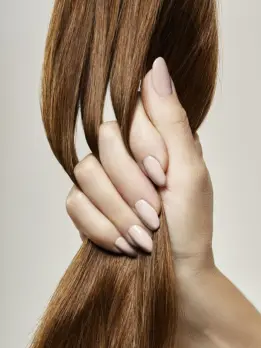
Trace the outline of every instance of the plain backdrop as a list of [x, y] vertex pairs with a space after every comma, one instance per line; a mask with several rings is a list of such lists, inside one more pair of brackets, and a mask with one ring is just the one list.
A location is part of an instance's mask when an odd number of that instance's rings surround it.
[[[66, 214], [65, 201], [71, 183], [51, 153], [43, 129], [39, 106], [40, 77], [44, 46], [53, 0], [0, 1], [0, 104], [1, 108], [0, 123], [0, 194], [0, 268], [1, 272], [0, 301], [0, 346], [4, 348], [17, 348], [26, 347], [34, 328], [58, 282], [80, 245], [78, 234]], [[221, 46], [218, 88], [213, 106], [200, 132], [206, 160], [211, 173], [215, 192], [215, 217], [214, 248], [217, 264], [221, 269], [261, 311], [261, 254], [260, 250], [261, 236], [261, 205], [260, 201], [261, 177], [260, 135], [261, 123], [260, 101], [261, 69], [261, 50], [260, 45], [261, 23], [260, 18], [261, 0], [220, 0], [220, 26]], [[78, 145], [80, 156], [86, 155], [87, 148], [81, 136]], [[106, 108], [106, 119], [113, 118], [111, 108]]]

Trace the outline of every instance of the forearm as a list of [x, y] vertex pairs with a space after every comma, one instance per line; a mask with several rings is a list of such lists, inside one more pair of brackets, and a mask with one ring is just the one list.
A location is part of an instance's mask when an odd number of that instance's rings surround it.
[[[253, 306], [233, 284], [215, 267], [210, 267], [201, 272], [187, 272], [183, 270], [182, 290], [180, 288], [181, 300], [181, 304], [186, 307], [185, 312], [190, 314], [190, 327], [194, 329], [196, 334], [199, 332], [204, 332], [202, 338], [202, 347], [233, 348], [256, 348], [261, 347], [261, 318], [260, 314]], [[203, 341], [208, 342], [205, 346]], [[193, 291], [193, 296], [190, 295]]]

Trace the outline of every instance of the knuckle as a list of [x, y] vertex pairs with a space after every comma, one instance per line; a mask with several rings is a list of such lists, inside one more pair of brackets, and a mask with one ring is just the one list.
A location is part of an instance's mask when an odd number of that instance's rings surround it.
[[187, 114], [184, 108], [178, 105], [176, 111], [177, 115], [173, 121], [174, 124], [180, 126], [184, 129], [188, 129], [189, 128], [189, 124]]
[[83, 170], [83, 164], [84, 163], [80, 162], [75, 166], [74, 170], [74, 174], [76, 178], [77, 180], [81, 174]]
[[[175, 105], [171, 105], [171, 107], [166, 108], [164, 112], [164, 118], [166, 122], [167, 122], [169, 127], [176, 131], [186, 131], [190, 130], [189, 122], [188, 119], [187, 114], [185, 110], [182, 106], [178, 104], [173, 104]], [[157, 120], [158, 124], [162, 123], [162, 118], [161, 118]]]
[[178, 122], [182, 123], [184, 123], [182, 122], [187, 123], [188, 119], [186, 110], [180, 105], [177, 105], [176, 108], [175, 112], [177, 113], [177, 117], [179, 121]]
[[74, 174], [77, 180], [82, 180], [80, 179], [85, 178], [87, 173], [89, 174], [90, 173], [94, 172], [97, 167], [97, 159], [91, 154], [86, 157], [80, 162], [75, 166], [74, 170]]
[[76, 186], [74, 186], [69, 193], [66, 199], [66, 209], [68, 214], [71, 215], [73, 214], [79, 203], [82, 203], [84, 196], [83, 192], [79, 190]]
[[99, 129], [99, 138], [102, 140], [106, 139], [110, 139], [116, 135], [119, 129], [119, 127], [117, 121], [109, 121], [107, 122], [102, 123]]

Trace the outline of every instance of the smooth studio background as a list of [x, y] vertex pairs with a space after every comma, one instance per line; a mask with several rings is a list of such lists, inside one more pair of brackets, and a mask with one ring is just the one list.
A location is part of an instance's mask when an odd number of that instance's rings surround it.
[[[49, 0], [0, 1], [0, 78], [0, 156], [1, 160], [0, 201], [0, 268], [1, 272], [0, 301], [0, 346], [4, 348], [17, 348], [26, 347], [34, 328], [58, 282], [80, 245], [78, 234], [65, 212], [65, 199], [72, 184], [54, 158], [47, 143], [41, 121], [39, 102], [40, 73], [43, 55], [44, 43], [53, 2]], [[221, 58], [218, 89], [213, 107], [200, 132], [206, 158], [213, 180], [215, 192], [215, 222], [214, 247], [217, 264], [261, 311], [261, 223], [260, 218], [261, 164], [260, 113], [261, 57], [260, 39], [261, 25], [260, 19], [261, 5], [260, 0], [224, 0], [220, 2]], [[85, 155], [86, 146], [81, 136], [79, 143], [80, 155]], [[109, 108], [106, 113], [106, 119], [113, 118]]]

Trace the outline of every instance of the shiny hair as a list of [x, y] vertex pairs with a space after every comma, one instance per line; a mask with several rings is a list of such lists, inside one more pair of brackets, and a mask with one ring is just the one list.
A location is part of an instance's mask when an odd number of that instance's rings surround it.
[[[86, 139], [94, 155], [99, 159], [98, 144], [98, 131], [103, 119], [103, 111], [106, 91], [109, 83], [113, 106], [126, 147], [129, 151], [129, 131], [137, 100], [140, 81], [150, 69], [155, 58], [161, 56], [165, 59], [182, 105], [187, 112], [192, 132], [196, 131], [208, 112], [215, 90], [218, 56], [217, 8], [215, 0], [56, 0], [53, 12], [46, 44], [42, 82], [42, 117], [52, 152], [76, 185], [74, 169], [78, 161], [75, 145], [75, 128], [77, 116], [81, 116]], [[32, 348], [174, 348], [177, 323], [177, 307], [174, 257], [172, 251], [164, 211], [162, 209], [160, 229], [154, 235], [154, 249], [151, 255], [140, 254], [136, 259], [113, 255], [97, 247], [89, 241], [84, 242], [62, 279], [52, 298], [33, 339]]]

